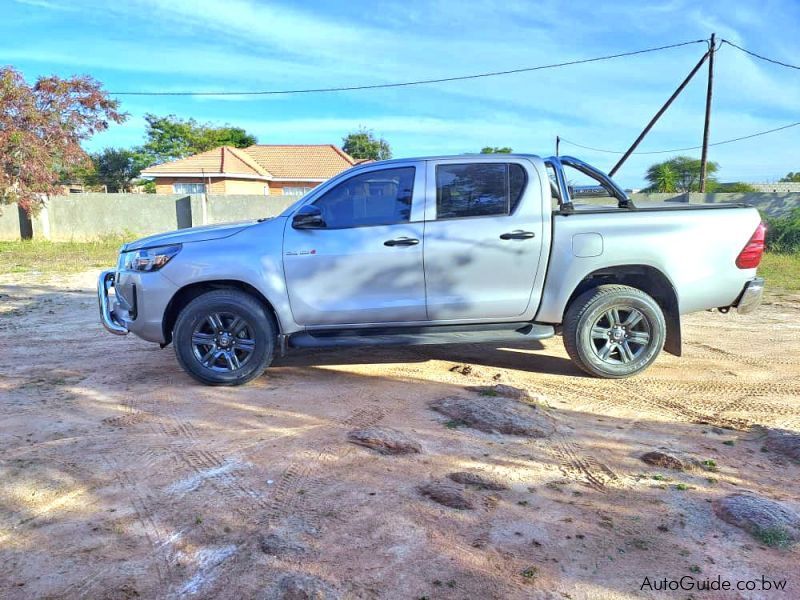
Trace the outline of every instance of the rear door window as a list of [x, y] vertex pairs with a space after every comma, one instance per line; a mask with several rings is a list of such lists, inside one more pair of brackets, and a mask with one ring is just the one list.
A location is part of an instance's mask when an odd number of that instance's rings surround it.
[[437, 219], [446, 219], [483, 216], [500, 216], [512, 214], [519, 203], [527, 183], [527, 174], [520, 164], [491, 162], [485, 163], [445, 164], [436, 166], [436, 187]]

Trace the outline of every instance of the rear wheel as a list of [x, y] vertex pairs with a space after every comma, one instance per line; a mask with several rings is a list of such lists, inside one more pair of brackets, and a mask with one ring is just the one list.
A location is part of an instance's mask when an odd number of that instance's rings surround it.
[[273, 357], [277, 332], [274, 322], [261, 303], [251, 296], [238, 290], [214, 290], [193, 299], [179, 314], [175, 326], [173, 340], [178, 361], [187, 373], [200, 382], [210, 385], [241, 385], [260, 375], [271, 362]]
[[662, 310], [653, 298], [639, 289], [621, 285], [604, 285], [588, 291], [574, 300], [565, 316], [563, 336], [566, 349], [573, 361], [583, 370], [593, 375], [606, 378], [622, 378], [634, 375], [646, 369], [656, 359], [664, 344], [666, 333], [666, 325]]

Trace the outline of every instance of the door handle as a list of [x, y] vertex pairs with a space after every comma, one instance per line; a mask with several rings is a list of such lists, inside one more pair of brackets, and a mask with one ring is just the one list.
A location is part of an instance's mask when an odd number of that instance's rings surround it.
[[419, 244], [420, 239], [413, 238], [402, 237], [394, 239], [388, 240], [384, 242], [384, 245], [389, 247], [398, 246], [413, 246]]
[[530, 239], [535, 237], [535, 232], [517, 230], [499, 235], [500, 239], [505, 240], [519, 239], [520, 240], [526, 239]]

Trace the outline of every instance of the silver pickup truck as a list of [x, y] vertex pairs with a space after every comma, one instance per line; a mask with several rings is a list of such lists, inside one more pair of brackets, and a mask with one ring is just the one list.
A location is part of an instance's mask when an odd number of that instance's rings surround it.
[[101, 319], [108, 332], [123, 335], [130, 332], [163, 346], [173, 343], [179, 364], [193, 377], [204, 384], [239, 385], [259, 376], [276, 355], [294, 347], [449, 343], [516, 343], [547, 338], [561, 332], [568, 353], [579, 368], [597, 377], [622, 378], [644, 371], [663, 350], [681, 355], [681, 314], [710, 309], [750, 312], [760, 303], [764, 281], [755, 275], [764, 247], [765, 229], [755, 208], [732, 204], [636, 206], [608, 176], [576, 158], [510, 155], [468, 155], [382, 161], [354, 167], [316, 188], [275, 218], [187, 229], [141, 239], [122, 246], [116, 269], [103, 272], [97, 282]]

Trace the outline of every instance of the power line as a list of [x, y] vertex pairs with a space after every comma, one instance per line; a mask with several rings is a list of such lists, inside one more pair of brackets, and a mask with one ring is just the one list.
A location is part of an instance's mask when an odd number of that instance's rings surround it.
[[[709, 144], [709, 146], [718, 146], [757, 137], [798, 126], [800, 126], [800, 121], [772, 129], [758, 132]], [[597, 152], [612, 154], [624, 154], [626, 151], [620, 151], [604, 149], [588, 146], [573, 142], [560, 136], [560, 141], [580, 148]], [[632, 154], [641, 155], [646, 155], [663, 154], [701, 149], [703, 146], [695, 146], [691, 147], [677, 148], [665, 150], [635, 152]]]
[[665, 50], [700, 43], [707, 43], [707, 40], [693, 40], [663, 46], [638, 50], [603, 56], [551, 64], [475, 74], [442, 78], [390, 83], [320, 88], [234, 92], [230, 91], [210, 92], [187, 91], [137, 92], [133, 91], [109, 92], [116, 96], [222, 96], [245, 95], [255, 96], [320, 93], [402, 87], [491, 77], [543, 70], [607, 60]]
[[800, 70], [800, 66], [798, 66], [787, 63], [774, 59], [772, 59], [752, 51], [746, 49], [726, 39], [721, 40], [721, 44], [726, 44], [735, 48], [745, 53], [761, 60], [782, 66], [793, 69]]

